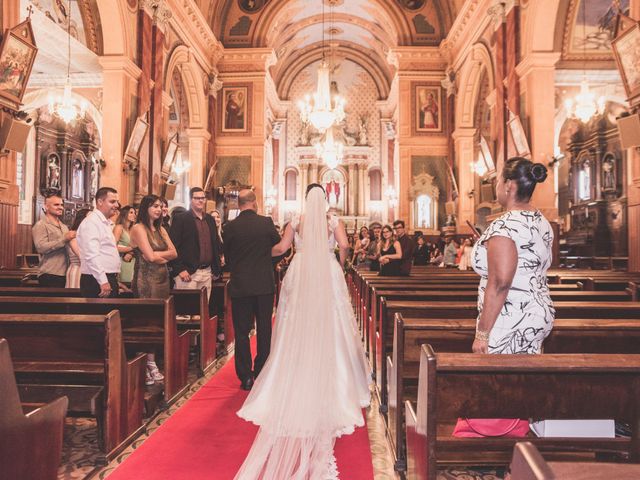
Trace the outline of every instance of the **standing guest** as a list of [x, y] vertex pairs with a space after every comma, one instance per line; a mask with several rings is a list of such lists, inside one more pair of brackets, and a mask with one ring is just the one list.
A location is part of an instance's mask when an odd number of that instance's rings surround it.
[[446, 245], [444, 249], [443, 256], [443, 266], [448, 267], [455, 267], [456, 263], [457, 250], [456, 245], [451, 236], [446, 239]]
[[370, 261], [370, 265], [369, 267], [370, 271], [380, 271], [380, 265], [378, 260], [378, 256], [379, 248], [381, 240], [381, 234], [382, 226], [378, 223], [374, 223], [370, 225], [369, 230], [373, 232], [373, 236], [368, 248], [367, 253], [367, 257]]
[[460, 242], [454, 240], [455, 245], [456, 249], [456, 257], [455, 263], [458, 268], [464, 251], [464, 246], [462, 241]]
[[174, 222], [175, 217], [183, 213], [187, 212], [187, 209], [181, 206], [176, 206], [171, 209], [170, 214], [170, 224]]
[[122, 261], [120, 273], [120, 281], [127, 284], [132, 283], [135, 260], [132, 245], [131, 247], [130, 231], [136, 220], [136, 212], [134, 207], [127, 205], [120, 210], [113, 232]]
[[37, 251], [41, 256], [38, 273], [39, 286], [65, 288], [68, 261], [66, 247], [67, 243], [76, 237], [76, 231], [69, 231], [68, 227], [61, 221], [64, 211], [64, 201], [58, 193], [51, 193], [46, 196], [44, 205], [45, 215], [34, 226], [32, 230], [33, 241]]
[[135, 264], [132, 284], [134, 295], [140, 298], [168, 298], [170, 293], [168, 267], [167, 263], [177, 257], [176, 250], [166, 230], [162, 224], [163, 220], [162, 213], [163, 205], [159, 196], [153, 195], [146, 195], [141, 202], [137, 222], [131, 229], [131, 243], [135, 257]]
[[218, 240], [220, 246], [219, 253], [220, 258], [220, 262], [221, 268], [225, 266], [224, 254], [223, 254], [222, 221], [221, 213], [217, 210], [213, 210], [210, 215], [211, 215], [215, 222]]
[[112, 228], [113, 224], [109, 219], [119, 210], [118, 192], [110, 187], [101, 187], [95, 194], [96, 207], [92, 214], [87, 217], [80, 225], [77, 237], [81, 263], [81, 274], [80, 284], [81, 292], [84, 297], [117, 297], [119, 293], [118, 277], [121, 267], [121, 262]]
[[170, 263], [175, 282], [175, 289], [199, 289], [206, 286], [209, 299], [212, 288], [212, 276], [217, 277], [221, 274], [220, 257], [221, 248], [218, 239], [217, 229], [213, 218], [205, 213], [206, 196], [203, 188], [195, 187], [190, 189], [190, 211], [175, 216], [170, 229], [170, 237], [177, 251], [177, 258]]
[[380, 269], [379, 276], [401, 276], [401, 270], [402, 248], [400, 242], [395, 239], [391, 226], [385, 225], [382, 229], [382, 240], [380, 244], [379, 257]]
[[460, 270], [467, 270], [471, 268], [471, 259], [473, 248], [472, 243], [470, 238], [465, 238], [462, 243], [461, 250], [462, 248], [462, 253], [459, 264], [458, 266]]
[[409, 277], [411, 270], [415, 245], [413, 241], [406, 233], [404, 220], [396, 220], [393, 224], [393, 228], [397, 241], [400, 243], [402, 251], [402, 257], [400, 269], [400, 275]]
[[[237, 197], [240, 213], [234, 220], [226, 224], [223, 232], [225, 257], [231, 273], [229, 288], [232, 304], [232, 314], [235, 333], [235, 369], [243, 390], [249, 390], [253, 387], [254, 377], [258, 376], [268, 357], [270, 351], [275, 285], [271, 251], [272, 247], [280, 242], [281, 238], [270, 217], [257, 215], [257, 204], [255, 192], [248, 190], [242, 190]], [[257, 334], [257, 355], [252, 363], [249, 339], [249, 334], [253, 327], [254, 317]]]
[[413, 260], [413, 264], [419, 266], [429, 265], [430, 256], [430, 252], [426, 244], [424, 236], [421, 235], [416, 238], [416, 247], [414, 251]]
[[517, 157], [507, 161], [498, 177], [496, 188], [497, 199], [507, 212], [492, 222], [476, 243], [472, 256], [474, 269], [481, 277], [479, 288], [476, 334], [472, 349], [474, 353], [515, 354], [535, 354], [541, 352], [542, 343], [553, 327], [555, 312], [550, 296], [547, 281], [547, 271], [551, 264], [552, 256], [553, 230], [541, 212], [529, 203], [537, 183], [543, 182], [548, 175], [545, 165]]
[[367, 258], [367, 253], [370, 242], [371, 244], [370, 231], [366, 226], [362, 226], [360, 230], [354, 249], [354, 253], [352, 258], [352, 262], [356, 267], [360, 266], [364, 267], [368, 269], [370, 262]]
[[442, 266], [443, 264], [443, 254], [437, 247], [432, 250], [430, 257], [430, 263], [433, 265], [438, 266]]
[[[132, 284], [134, 296], [140, 298], [168, 298], [170, 294], [169, 275], [167, 267], [167, 263], [178, 256], [166, 230], [162, 225], [163, 219], [162, 214], [163, 204], [159, 196], [153, 195], [146, 195], [141, 202], [137, 222], [131, 229], [131, 245], [134, 249], [135, 259], [136, 259]], [[164, 380], [164, 376], [159, 370], [155, 361], [155, 353], [147, 353], [146, 385], [152, 385], [156, 382]]]
[[169, 205], [167, 200], [163, 197], [159, 197], [160, 201], [162, 205], [162, 225], [165, 229], [168, 232], [170, 228], [170, 222], [171, 218], [169, 212]]
[[[81, 268], [80, 257], [80, 253], [76, 238], [74, 238], [66, 244], [68, 259], [69, 257], [69, 266], [67, 270], [65, 288], [80, 288]], [[82, 209], [77, 212], [71, 230], [77, 232], [78, 229], [83, 220], [91, 213], [91, 209]]]

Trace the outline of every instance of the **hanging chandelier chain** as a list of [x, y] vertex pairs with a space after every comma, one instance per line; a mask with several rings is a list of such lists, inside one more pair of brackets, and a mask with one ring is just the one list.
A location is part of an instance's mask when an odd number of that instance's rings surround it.
[[68, 52], [67, 73], [67, 81], [71, 80], [70, 79], [71, 56], [71, 35], [70, 31], [71, 21], [71, 0], [69, 0], [68, 3], [68, 17], [67, 21], [68, 21], [67, 27], [68, 47]]

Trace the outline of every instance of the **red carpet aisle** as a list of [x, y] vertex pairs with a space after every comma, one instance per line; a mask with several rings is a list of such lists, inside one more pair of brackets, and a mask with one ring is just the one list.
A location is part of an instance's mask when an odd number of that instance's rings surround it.
[[[179, 410], [116, 469], [107, 479], [112, 480], [231, 480], [241, 465], [252, 443], [258, 428], [236, 417], [235, 413], [242, 405], [247, 393], [239, 389], [239, 383], [235, 375], [233, 361], [230, 361]], [[341, 480], [373, 480], [373, 470], [367, 430], [365, 426], [356, 430], [354, 434], [337, 440], [335, 452]]]

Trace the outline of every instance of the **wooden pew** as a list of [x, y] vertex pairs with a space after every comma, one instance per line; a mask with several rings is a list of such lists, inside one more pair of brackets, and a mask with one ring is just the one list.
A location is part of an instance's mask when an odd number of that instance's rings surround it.
[[632, 438], [597, 439], [593, 438], [527, 438], [543, 451], [605, 453], [627, 455], [631, 463], [640, 460], [640, 413], [637, 407], [637, 400], [640, 396], [640, 355], [604, 354], [493, 355], [436, 353], [427, 345], [423, 345], [421, 353], [417, 409], [409, 401], [405, 402], [408, 478], [436, 480], [438, 463], [494, 464], [498, 459], [506, 461], [518, 438], [458, 438], [451, 435], [457, 418], [535, 418], [594, 419], [611, 418], [631, 424], [633, 429]]
[[31, 298], [27, 303], [24, 297], [0, 297], [0, 311], [15, 313], [100, 314], [105, 314], [114, 309], [119, 309], [125, 344], [131, 352], [146, 351], [152, 346], [162, 346], [164, 360], [164, 398], [167, 403], [173, 401], [187, 388], [188, 362], [190, 332], [179, 333], [176, 321], [174, 297], [163, 300], [157, 299], [70, 298], [50, 297]]
[[[404, 455], [404, 400], [416, 401], [421, 344], [429, 344], [437, 352], [450, 352], [470, 353], [475, 334], [475, 319], [464, 319], [456, 320], [421, 318], [406, 318], [396, 313], [392, 357], [387, 357], [388, 387], [388, 423], [389, 435], [396, 457], [396, 470], [406, 470], [406, 459]], [[556, 319], [552, 332], [544, 342], [544, 353], [613, 353], [640, 354], [640, 322], [636, 319], [627, 320], [613, 319]]]
[[119, 312], [114, 310], [105, 315], [13, 314], [0, 313], [0, 336], [6, 338], [11, 344], [11, 350], [16, 378], [23, 402], [36, 404], [45, 403], [64, 394], [69, 400], [69, 412], [79, 415], [89, 415], [97, 418], [99, 443], [108, 460], [114, 457], [143, 427], [144, 382], [146, 362], [144, 353], [130, 361], [126, 359]]
[[[386, 395], [387, 370], [386, 357], [391, 354], [393, 338], [393, 324], [396, 313], [401, 313], [405, 319], [419, 317], [439, 319], [477, 319], [477, 302], [429, 301], [388, 301], [383, 297], [380, 302], [381, 306], [376, 331], [375, 359], [376, 363], [376, 381], [380, 390], [381, 402], [381, 412], [386, 413], [387, 400]], [[640, 318], [640, 303], [636, 302], [553, 302], [556, 313], [555, 318], [606, 319], [629, 319]]]
[[627, 480], [635, 480], [640, 479], [640, 465], [634, 464], [601, 463], [593, 462], [546, 462], [534, 444], [530, 442], [519, 442], [515, 445], [509, 470], [511, 480], [600, 480], [604, 479]]
[[5, 480], [56, 480], [61, 454], [64, 424], [68, 401], [67, 397], [60, 397], [24, 415], [15, 379], [8, 343], [6, 339], [0, 338], [0, 459], [1, 477]]

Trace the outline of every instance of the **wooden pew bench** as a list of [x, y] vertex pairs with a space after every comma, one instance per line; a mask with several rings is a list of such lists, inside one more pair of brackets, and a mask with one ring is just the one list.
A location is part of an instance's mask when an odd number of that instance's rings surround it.
[[[403, 318], [401, 314], [396, 313], [392, 357], [387, 357], [388, 387], [388, 423], [389, 435], [395, 454], [397, 470], [404, 470], [406, 466], [406, 459], [404, 455], [404, 401], [409, 400], [415, 403], [417, 396], [418, 377], [421, 345], [428, 344], [437, 352], [451, 352], [470, 353], [474, 338], [476, 321], [472, 319], [449, 320], [445, 319], [413, 318]], [[544, 353], [609, 353], [640, 354], [640, 319], [557, 319], [552, 331], [544, 342]]]
[[64, 422], [69, 400], [65, 397], [58, 398], [25, 414], [24, 414], [16, 382], [7, 339], [0, 338], [0, 466], [3, 480], [56, 480], [62, 449]]
[[451, 436], [457, 418], [523, 418], [594, 419], [611, 418], [633, 425], [632, 438], [526, 438], [542, 451], [603, 453], [627, 456], [632, 463], [640, 461], [640, 414], [636, 404], [640, 396], [640, 355], [600, 354], [493, 355], [436, 353], [426, 344], [421, 351], [419, 386], [416, 409], [409, 401], [405, 402], [408, 478], [435, 480], [438, 466], [445, 463], [464, 464], [505, 464], [518, 438], [460, 438]]
[[125, 344], [130, 357], [136, 352], [146, 352], [156, 348], [163, 354], [164, 364], [164, 400], [169, 403], [176, 399], [187, 387], [188, 363], [190, 332], [178, 332], [176, 320], [174, 297], [163, 300], [150, 299], [75, 298], [47, 297], [32, 298], [25, 302], [25, 297], [0, 297], [0, 311], [14, 313], [98, 314], [105, 314], [114, 309], [119, 310]]
[[[465, 319], [477, 319], [477, 302], [413, 301], [387, 301], [382, 297], [380, 313], [376, 330], [375, 358], [376, 362], [376, 380], [380, 391], [382, 412], [386, 411], [386, 392], [387, 372], [386, 357], [391, 354], [393, 342], [393, 327], [396, 313], [402, 314], [404, 318]], [[601, 319], [631, 319], [640, 318], [640, 303], [636, 302], [553, 302], [556, 310], [556, 318]]]
[[105, 315], [13, 314], [0, 313], [0, 337], [6, 338], [10, 344], [16, 379], [22, 401], [31, 404], [47, 403], [64, 394], [69, 400], [69, 414], [96, 417], [100, 448], [105, 452], [107, 461], [113, 458], [142, 428], [144, 385], [146, 362], [144, 353], [128, 361], [125, 354], [119, 311], [114, 310]]

